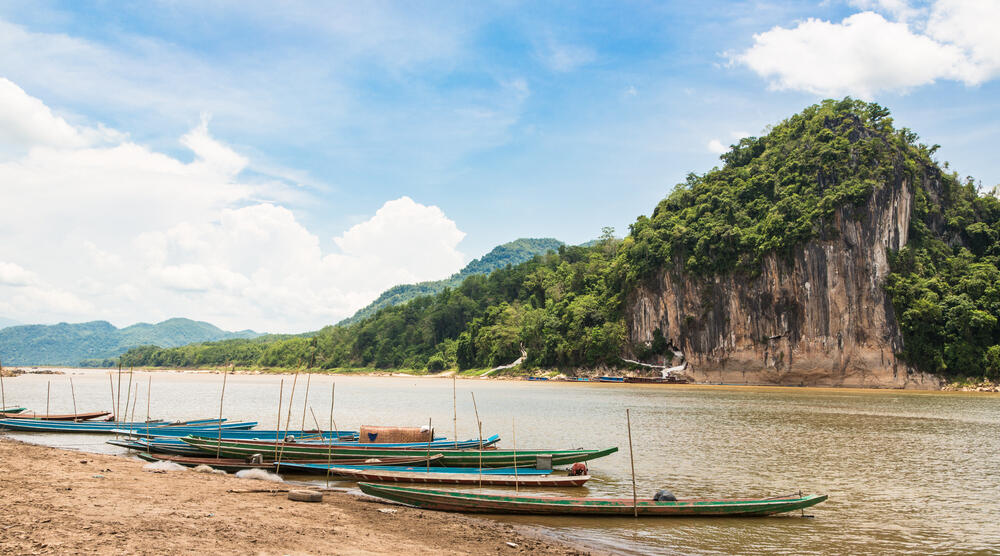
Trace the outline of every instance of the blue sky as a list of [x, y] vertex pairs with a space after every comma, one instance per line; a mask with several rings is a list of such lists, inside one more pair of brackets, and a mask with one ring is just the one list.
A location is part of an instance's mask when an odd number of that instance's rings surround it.
[[[75, 165], [73, 185], [108, 201], [85, 206], [92, 217], [119, 221], [114, 231], [80, 221], [43, 243], [57, 259], [63, 249], [96, 249], [75, 268], [42, 261], [35, 237], [7, 236], [14, 245], [0, 251], [0, 286], [23, 301], [0, 303], [0, 314], [25, 322], [106, 318], [118, 324], [176, 316], [206, 318], [230, 327], [299, 331], [345, 316], [397, 280], [441, 278], [496, 245], [519, 237], [555, 237], [570, 243], [588, 241], [609, 224], [623, 234], [637, 215], [647, 213], [689, 172], [704, 172], [718, 163], [718, 149], [829, 96], [853, 95], [876, 100], [892, 109], [896, 122], [916, 130], [953, 168], [990, 186], [1000, 183], [1000, 161], [994, 151], [1000, 135], [1000, 46], [989, 29], [999, 24], [995, 7], [979, 13], [951, 0], [911, 3], [898, 0], [828, 2], [382, 3], [151, 2], [140, 6], [103, 2], [0, 2], [0, 76], [21, 90], [9, 93], [71, 128], [81, 140], [49, 142], [50, 132], [0, 117], [0, 124], [33, 131], [9, 135], [3, 161], [20, 169], [37, 146], [121, 152], [122, 144], [137, 145], [150, 160], [168, 156], [181, 175], [210, 166], [225, 171], [191, 191], [169, 185], [148, 199], [101, 186], [122, 172], [104, 167], [93, 175]], [[391, 266], [401, 253], [388, 249], [379, 263], [330, 260], [299, 285], [274, 278], [280, 270], [246, 262], [254, 247], [234, 246], [247, 252], [191, 250], [196, 239], [228, 234], [223, 212], [267, 205], [295, 246], [273, 243], [276, 252], [303, 252], [287, 263], [307, 267], [326, 255], [350, 255], [347, 239], [359, 250], [392, 241], [390, 219], [425, 218], [439, 232], [419, 241], [441, 249], [414, 257], [412, 269]], [[324, 272], [365, 274], [367, 281], [346, 280], [308, 303], [326, 307], [290, 317], [278, 309], [297, 289], [324, 282]], [[108, 280], [96, 261], [149, 273], [147, 281]], [[138, 261], [136, 247], [157, 243], [164, 253], [157, 261]], [[162, 221], [151, 222], [140, 216], [176, 199], [180, 204], [176, 214], [164, 208]], [[183, 211], [183, 199], [201, 196], [190, 216]], [[140, 299], [115, 308], [124, 291]], [[273, 308], [251, 300], [273, 295]], [[92, 281], [61, 278], [69, 270]], [[73, 206], [52, 214], [60, 222]]]

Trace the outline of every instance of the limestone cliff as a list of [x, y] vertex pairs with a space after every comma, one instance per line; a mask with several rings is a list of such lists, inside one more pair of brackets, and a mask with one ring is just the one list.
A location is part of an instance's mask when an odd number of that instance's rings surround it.
[[924, 174], [923, 183], [911, 184], [902, 172], [897, 172], [895, 180], [877, 187], [865, 204], [845, 206], [837, 210], [830, 231], [794, 249], [791, 256], [768, 255], [756, 274], [737, 273], [701, 279], [669, 267], [631, 292], [625, 307], [629, 345], [652, 344], [656, 329], [685, 356], [690, 365], [685, 372], [699, 382], [718, 383], [916, 388], [939, 388], [940, 378], [913, 370], [897, 358], [903, 343], [892, 305], [881, 284], [889, 271], [888, 250], [897, 250], [906, 244], [913, 204], [913, 187], [922, 187], [932, 194], [937, 188], [934, 173]]

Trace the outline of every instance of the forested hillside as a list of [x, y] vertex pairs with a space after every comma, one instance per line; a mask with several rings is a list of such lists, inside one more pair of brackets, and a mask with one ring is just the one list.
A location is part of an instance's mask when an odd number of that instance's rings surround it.
[[[444, 369], [492, 366], [517, 359], [522, 345], [527, 352], [526, 367], [572, 368], [621, 365], [620, 356], [628, 351], [644, 356], [668, 355], [666, 342], [626, 346], [625, 304], [630, 293], [664, 271], [686, 276], [685, 287], [696, 289], [711, 283], [713, 276], [758, 275], [765, 255], [788, 257], [807, 240], [838, 235], [832, 216], [838, 208], [865, 204], [877, 190], [900, 180], [915, 191], [908, 246], [892, 256], [892, 272], [882, 286], [889, 293], [905, 346], [901, 359], [915, 368], [949, 377], [985, 375], [1000, 379], [1000, 202], [955, 173], [945, 173], [932, 158], [937, 147], [920, 144], [915, 132], [895, 128], [887, 110], [879, 105], [846, 99], [817, 104], [776, 125], [764, 137], [743, 139], [722, 157], [723, 165], [702, 175], [691, 174], [648, 216], [640, 216], [623, 242], [608, 237], [589, 247], [565, 247], [515, 267], [465, 279], [460, 286], [398, 306], [384, 308], [351, 326], [325, 328], [311, 338], [292, 338], [249, 349], [250, 343], [231, 342], [170, 350], [148, 348], [130, 351], [122, 360], [135, 365], [175, 365], [220, 364], [233, 360], [246, 365]], [[684, 317], [694, 326], [701, 316], [691, 313]]]
[[179, 318], [175, 318], [156, 324], [141, 323], [120, 329], [105, 321], [71, 324], [13, 326], [0, 330], [0, 362], [13, 365], [78, 365], [84, 362], [97, 366], [109, 366], [116, 363], [115, 358], [129, 349], [142, 345], [153, 344], [169, 347], [228, 338], [254, 337], [259, 335], [249, 330], [238, 332], [226, 332], [208, 323]]
[[496, 247], [484, 256], [469, 263], [459, 272], [446, 279], [394, 286], [380, 295], [377, 299], [367, 306], [359, 310], [352, 316], [337, 324], [342, 325], [349, 325], [369, 317], [382, 308], [405, 303], [415, 298], [438, 293], [447, 288], [456, 288], [469, 276], [477, 274], [488, 274], [495, 270], [511, 265], [517, 265], [527, 261], [538, 255], [557, 250], [564, 243], [552, 238], [521, 238]]

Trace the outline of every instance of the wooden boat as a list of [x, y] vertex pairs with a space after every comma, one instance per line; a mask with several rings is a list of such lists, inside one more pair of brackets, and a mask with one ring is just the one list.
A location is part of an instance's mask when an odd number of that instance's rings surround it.
[[622, 377], [606, 376], [601, 376], [597, 378], [598, 382], [617, 383], [624, 383], [626, 378]]
[[12, 415], [19, 414], [27, 409], [23, 407], [11, 407], [9, 408], [4, 408], [0, 411], [0, 415], [8, 414]]
[[49, 414], [23, 413], [24, 408], [20, 408], [22, 411], [11, 412], [9, 410], [0, 415], [1, 419], [24, 419], [50, 421], [83, 421], [95, 419], [111, 415], [111, 413], [105, 411], [84, 413], [66, 414]]
[[763, 499], [694, 499], [671, 501], [638, 500], [634, 505], [632, 498], [582, 498], [485, 494], [457, 491], [383, 485], [362, 482], [357, 485], [366, 494], [421, 508], [444, 511], [511, 514], [633, 516], [637, 511], [640, 516], [674, 517], [685, 516], [711, 516], [744, 517], [763, 516], [792, 511], [812, 506], [827, 500], [827, 495], [792, 496]]
[[533, 381], [547, 381], [550, 379], [547, 377], [543, 377], [530, 376], [526, 378], [528, 379], [526, 380]]
[[[354, 442], [357, 438], [357, 431], [287, 431], [247, 429], [234, 429], [230, 427], [223, 427], [222, 437], [226, 439], [237, 439], [274, 441], [290, 436], [298, 442], [308, 442], [327, 443], [331, 438], [336, 438], [338, 442]], [[117, 429], [111, 431], [116, 433], [151, 438], [178, 438], [192, 434], [183, 427], [156, 427], [138, 431], [125, 428]], [[211, 427], [199, 427], [199, 430], [208, 432], [200, 432], [199, 436], [211, 436]]]
[[624, 383], [655, 384], [687, 384], [688, 380], [671, 376], [665, 378], [661, 377], [642, 377], [628, 376], [630, 377], [624, 377]]
[[[260, 463], [252, 463], [246, 459], [231, 458], [196, 457], [140, 452], [136, 456], [146, 461], [168, 461], [189, 467], [196, 467], [200, 465], [205, 465], [230, 472], [248, 469], [258, 468], [270, 471], [286, 471], [291, 470], [288, 463], [284, 462], [279, 465], [274, 461], [264, 461]], [[441, 455], [433, 454], [431, 456], [399, 458], [388, 458], [371, 461], [371, 459], [346, 458], [330, 460], [334, 463], [344, 465], [355, 465], [376, 466], [380, 464], [389, 465], [405, 465], [423, 463], [440, 459]], [[316, 471], [296, 469], [292, 472], [316, 473]], [[321, 463], [310, 460], [309, 464], [319, 465]], [[326, 465], [327, 461], [323, 460], [322, 465]], [[325, 467], [322, 473], [326, 473]]]
[[[325, 461], [320, 463], [310, 463], [306, 460], [297, 460], [293, 462], [282, 462], [282, 468], [286, 467], [311, 473], [326, 473], [327, 469], [334, 467], [354, 471], [367, 471], [372, 470], [410, 472], [420, 472], [438, 474], [469, 474], [500, 475], [514, 475], [514, 467], [498, 468], [481, 468], [428, 466], [374, 465], [358, 465], [334, 464], [328, 465]], [[553, 474], [553, 470], [549, 469], [525, 468], [518, 468], [517, 472], [518, 476], [541, 476]]]
[[[161, 422], [131, 422], [85, 421], [78, 422], [19, 419], [0, 419], [0, 427], [11, 430], [27, 432], [89, 433], [107, 433], [114, 434], [116, 430], [130, 430], [136, 433], [146, 432], [163, 428], [168, 428], [190, 434], [209, 434], [221, 425], [217, 422], [213, 424], [191, 425], [182, 423], [178, 424], [172, 424]], [[254, 427], [256, 422], [234, 423], [221, 423], [222, 429], [245, 429]]]
[[[367, 469], [353, 469], [334, 466], [329, 468], [329, 474], [352, 480], [385, 483], [441, 484], [522, 487], [571, 487], [582, 486], [591, 478], [587, 475], [534, 475], [481, 473], [436, 473], [427, 469], [416, 471], [402, 471], [382, 470], [377, 468]], [[283, 469], [288, 464], [283, 464]]]
[[[551, 455], [551, 465], [565, 465], [595, 459], [618, 451], [616, 446], [602, 450], [473, 450], [455, 450], [432, 448], [432, 452], [443, 454], [440, 465], [455, 467], [506, 467], [515, 466], [515, 457], [517, 467], [535, 467], [537, 455]], [[265, 458], [276, 459], [279, 451], [283, 460], [317, 459], [323, 460], [331, 447], [319, 444], [263, 442], [259, 441], [235, 441], [223, 439], [220, 443], [217, 438], [191, 436], [179, 440], [210, 453], [218, 452], [229, 457], [245, 457], [260, 452]], [[359, 444], [351, 447], [333, 445], [332, 450], [334, 457], [379, 457], [410, 456], [420, 453], [420, 448], [405, 449], [384, 447], [373, 444]]]

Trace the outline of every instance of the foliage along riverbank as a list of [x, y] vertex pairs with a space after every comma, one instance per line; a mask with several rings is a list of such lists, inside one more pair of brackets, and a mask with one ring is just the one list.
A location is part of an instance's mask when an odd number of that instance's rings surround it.
[[326, 327], [310, 337], [222, 341], [169, 349], [147, 346], [131, 350], [120, 358], [124, 365], [185, 367], [234, 363], [243, 366], [395, 369], [412, 368], [434, 371], [501, 366], [524, 356], [522, 368], [533, 369], [622, 368], [622, 356], [630, 352], [642, 359], [671, 359], [670, 342], [660, 334], [649, 345], [627, 345], [625, 313], [629, 293], [662, 270], [685, 273], [707, 285], [716, 275], [754, 276], [766, 254], [788, 255], [807, 240], [837, 233], [831, 218], [838, 207], [863, 204], [875, 191], [901, 176], [914, 191], [913, 215], [909, 224], [910, 244], [891, 256], [891, 272], [885, 283], [905, 345], [899, 357], [914, 368], [953, 380], [968, 377], [1000, 378], [1000, 199], [979, 191], [973, 179], [962, 180], [932, 159], [938, 147], [923, 145], [912, 130], [895, 127], [887, 109], [875, 104], [846, 99], [824, 101], [774, 126], [765, 137], [743, 139], [721, 158], [725, 164], [702, 175], [692, 174], [658, 205], [650, 217], [640, 216], [621, 242], [608, 234], [590, 247], [566, 247], [484, 276], [469, 276], [458, 287], [388, 308], [350, 326]]

